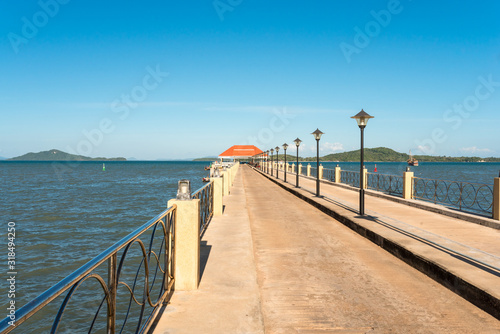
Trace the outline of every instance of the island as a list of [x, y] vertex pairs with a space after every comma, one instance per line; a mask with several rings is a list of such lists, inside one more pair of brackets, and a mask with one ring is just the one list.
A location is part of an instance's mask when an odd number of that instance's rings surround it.
[[[409, 155], [405, 153], [401, 153], [385, 147], [379, 147], [375, 148], [364, 148], [364, 158], [365, 162], [407, 162]], [[413, 158], [422, 162], [500, 162], [500, 158], [494, 157], [483, 158], [479, 157], [456, 157], [442, 156], [420, 155], [413, 155]], [[318, 157], [320, 161], [341, 162], [360, 162], [360, 150], [354, 150], [352, 151], [330, 154]], [[316, 156], [312, 157], [299, 157], [299, 161], [303, 161], [307, 162], [312, 161], [316, 161]], [[296, 161], [296, 156], [287, 154], [287, 161], [292, 162]], [[277, 158], [275, 154], [273, 159], [284, 160], [284, 155], [280, 154]]]
[[80, 155], [76, 155], [64, 152], [56, 149], [52, 149], [52, 150], [35, 153], [31, 152], [14, 158], [7, 159], [7, 161], [127, 161], [127, 159], [122, 157], [112, 158], [107, 158], [101, 157], [93, 158]]

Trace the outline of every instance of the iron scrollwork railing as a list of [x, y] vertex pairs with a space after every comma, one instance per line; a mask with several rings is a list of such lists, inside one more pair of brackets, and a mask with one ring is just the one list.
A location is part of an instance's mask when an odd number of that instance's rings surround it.
[[335, 182], [335, 171], [334, 169], [330, 169], [324, 168], [323, 171], [323, 179], [330, 180], [328, 181]]
[[493, 189], [491, 185], [486, 184], [439, 180], [414, 177], [412, 181], [413, 197], [417, 199], [443, 204], [447, 204], [460, 210], [492, 215], [493, 197]]
[[317, 168], [315, 167], [310, 167], [310, 176], [316, 178], [317, 176]]
[[367, 173], [367, 188], [383, 192], [390, 194], [396, 194], [402, 196], [403, 194], [403, 177], [401, 176], [373, 173]]
[[192, 199], [200, 199], [200, 216], [199, 220], [200, 224], [200, 237], [204, 232], [209, 224], [214, 212], [214, 182], [209, 182], [208, 184], [202, 187], [192, 194]]
[[[36, 298], [16, 311], [15, 327], [9, 324], [10, 318], [5, 318], [0, 324], [0, 334], [8, 333], [17, 328], [23, 333], [80, 333], [105, 332], [111, 334], [119, 332], [134, 333], [144, 333], [148, 331], [160, 309], [170, 298], [173, 292], [175, 260], [174, 262], [176, 209], [175, 205], [161, 213], [136, 230], [125, 237]], [[30, 323], [28, 319], [36, 314], [38, 319], [40, 312], [47, 323]], [[129, 263], [138, 264], [137, 269], [130, 269]], [[58, 307], [59, 296], [65, 298]], [[138, 246], [137, 254], [132, 247], [136, 245]], [[54, 319], [51, 326], [50, 319]]]
[[347, 171], [341, 170], [341, 183], [347, 184], [350, 185], [354, 187], [359, 187], [360, 185], [360, 176], [359, 178], [360, 173], [355, 171]]

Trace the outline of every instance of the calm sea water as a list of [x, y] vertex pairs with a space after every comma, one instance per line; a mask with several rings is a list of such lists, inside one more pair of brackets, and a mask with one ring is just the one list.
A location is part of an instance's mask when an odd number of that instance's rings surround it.
[[[16, 222], [16, 260], [17, 264], [16, 291], [16, 302], [17, 308], [33, 299], [127, 234], [146, 222], [166, 208], [168, 199], [175, 198], [178, 180], [185, 178], [191, 180], [193, 192], [203, 185], [202, 177], [207, 176], [206, 162], [106, 162], [106, 171], [102, 170], [102, 163], [92, 162], [69, 163], [31, 162], [4, 162], [0, 163], [0, 209], [2, 236], [1, 245], [7, 259], [7, 228], [9, 222]], [[417, 167], [411, 167], [417, 177], [422, 177], [492, 184], [500, 169], [500, 163], [422, 163]], [[377, 163], [378, 173], [385, 174], [402, 175], [406, 168], [406, 163]], [[344, 170], [359, 171], [359, 163], [327, 163], [322, 163], [325, 168], [333, 168], [338, 164]], [[375, 163], [365, 163], [370, 173], [374, 171]], [[2, 298], [2, 308], [7, 306], [8, 298]], [[6, 284], [0, 294], [8, 295]], [[7, 276], [7, 266], [5, 262], [4, 276]]]
[[[0, 162], [0, 209], [2, 237], [1, 243], [5, 252], [4, 259], [7, 259], [7, 226], [9, 222], [16, 222], [16, 260], [17, 264], [16, 291], [16, 303], [18, 307], [33, 299], [120, 239], [155, 216], [167, 207], [167, 201], [176, 196], [178, 180], [185, 178], [191, 180], [192, 192], [204, 185], [201, 179], [209, 174], [203, 169], [207, 162], [109, 162], [105, 163], [106, 171], [102, 170], [102, 163], [92, 162], [68, 163], [33, 162]], [[8, 298], [2, 298], [3, 307]], [[7, 265], [5, 260], [5, 267], [3, 271], [6, 275]]]

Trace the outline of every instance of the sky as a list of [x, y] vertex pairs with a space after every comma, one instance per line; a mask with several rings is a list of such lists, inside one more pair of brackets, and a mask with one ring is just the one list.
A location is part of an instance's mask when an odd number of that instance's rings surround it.
[[301, 139], [300, 156], [316, 155], [316, 143], [311, 133], [318, 128], [325, 133], [320, 141], [320, 155], [360, 149], [360, 131], [352, 117], [362, 109], [373, 116], [365, 130], [365, 147], [389, 147], [399, 152], [453, 156], [500, 156], [499, 126], [500, 122], [500, 1], [430, 1], [426, 0], [352, 1], [277, 1], [246, 0], [163, 1], [26, 0], [0, 2], [0, 156], [6, 158], [53, 149], [94, 157], [124, 157], [142, 160], [181, 159], [216, 156], [234, 144], [251, 144], [265, 150]]

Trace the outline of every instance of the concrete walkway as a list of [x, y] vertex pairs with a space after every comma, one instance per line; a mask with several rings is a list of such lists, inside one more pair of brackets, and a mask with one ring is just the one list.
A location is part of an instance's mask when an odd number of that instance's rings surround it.
[[[384, 199], [379, 205], [367, 197], [367, 206], [371, 219], [357, 217], [350, 195], [339, 193], [337, 187], [332, 187], [330, 196], [336, 199], [316, 198], [306, 189], [299, 189], [295, 195], [291, 193], [293, 187], [282, 183], [277, 184], [247, 166], [241, 166], [230, 195], [225, 198], [225, 215], [213, 219], [202, 241], [202, 250], [206, 260], [199, 290], [191, 292], [175, 292], [154, 333], [429, 333], [500, 333], [500, 322], [491, 316], [342, 224], [304, 201], [309, 198], [326, 206], [331, 206], [350, 220], [371, 225], [369, 229], [381, 229], [372, 233], [396, 233], [388, 236], [406, 244], [408, 240], [414, 240], [415, 245], [408, 245], [416, 250], [430, 248], [442, 255], [434, 255], [444, 263], [450, 260], [464, 261], [435, 247], [416, 245], [421, 242], [383, 223], [387, 220], [391, 223], [408, 223], [405, 219], [393, 218], [384, 207], [392, 208], [395, 203], [389, 204]], [[454, 233], [461, 242], [468, 241], [469, 227], [475, 224], [468, 223], [460, 228], [433, 226], [432, 234], [442, 229], [448, 238]], [[419, 209], [416, 226], [423, 229], [425, 221], [438, 221], [437, 214], [428, 217]], [[500, 283], [498, 275], [490, 272], [485, 284], [495, 283], [490, 288], [494, 294]], [[396, 205], [394, 211], [402, 211], [402, 218], [415, 215]], [[474, 247], [482, 249], [480, 235], [473, 235]], [[484, 247], [491, 253], [499, 252], [494, 244]], [[498, 231], [489, 228], [487, 234], [492, 234], [498, 241]], [[485, 269], [471, 265], [477, 276]], [[304, 188], [311, 187], [310, 180], [304, 180]], [[355, 192], [344, 190], [353, 194], [353, 201], [357, 204]]]

